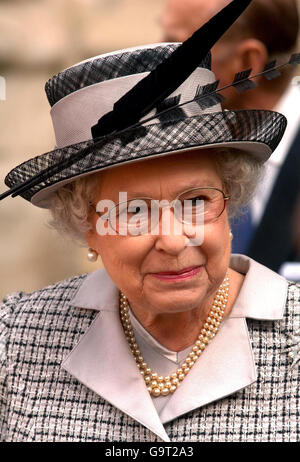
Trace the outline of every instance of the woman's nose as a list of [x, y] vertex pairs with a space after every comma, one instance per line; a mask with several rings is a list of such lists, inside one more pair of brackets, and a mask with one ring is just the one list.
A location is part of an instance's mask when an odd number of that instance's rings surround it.
[[163, 250], [174, 255], [179, 253], [187, 246], [201, 246], [204, 241], [204, 226], [195, 226], [183, 222], [175, 215], [173, 207], [166, 207], [161, 211], [159, 220], [154, 230], [153, 234], [157, 236], [155, 243], [156, 250]]
[[188, 239], [185, 235], [178, 236], [170, 235], [159, 235], [156, 240], [155, 242], [155, 246], [156, 250], [162, 250], [172, 255], [176, 255], [178, 254], [186, 247]]
[[183, 225], [176, 217], [173, 210], [170, 208], [168, 209], [164, 209], [160, 215], [160, 219], [155, 231], [157, 237], [155, 242], [155, 246], [157, 250], [163, 250], [171, 254], [175, 255], [181, 252], [186, 246], [189, 240], [185, 233]]

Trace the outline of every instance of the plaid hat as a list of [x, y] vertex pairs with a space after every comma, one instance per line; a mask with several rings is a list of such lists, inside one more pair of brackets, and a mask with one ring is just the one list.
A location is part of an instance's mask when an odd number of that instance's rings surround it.
[[[267, 160], [279, 143], [286, 127], [286, 118], [277, 112], [264, 110], [251, 110], [223, 111], [221, 105], [222, 97], [217, 90], [218, 83], [211, 69], [210, 52], [203, 56], [198, 65], [178, 87], [134, 124], [122, 130], [115, 130], [103, 137], [97, 135], [97, 121], [112, 112], [115, 103], [161, 64], [168, 60], [182, 44], [176, 43], [159, 43], [116, 51], [94, 57], [66, 69], [51, 78], [46, 84], [46, 92], [51, 108], [51, 113], [56, 139], [56, 147], [51, 151], [30, 159], [14, 168], [5, 178], [6, 186], [13, 187], [47, 171], [51, 172], [38, 183], [24, 190], [20, 195], [37, 206], [48, 208], [52, 194], [60, 187], [80, 177], [125, 163], [131, 163], [174, 153], [183, 153], [190, 150], [226, 147], [245, 152], [263, 162]], [[58, 163], [66, 166], [56, 172], [52, 170]], [[132, 108], [128, 106], [128, 118]]]

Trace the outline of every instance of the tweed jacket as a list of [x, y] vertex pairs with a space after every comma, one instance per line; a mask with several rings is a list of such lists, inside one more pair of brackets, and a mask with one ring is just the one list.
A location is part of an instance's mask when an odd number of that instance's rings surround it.
[[[300, 285], [290, 282], [258, 263], [244, 256], [234, 255], [231, 260], [231, 267], [246, 275], [243, 286], [231, 312], [218, 333], [169, 402], [167, 410], [159, 416], [135, 364], [125, 339], [118, 316], [117, 296], [118, 290], [104, 269], [60, 282], [30, 294], [20, 292], [14, 293], [4, 299], [0, 312], [0, 425], [2, 441], [77, 441], [184, 442], [299, 441], [300, 378], [298, 364], [300, 360]], [[91, 288], [99, 292], [91, 297]]]

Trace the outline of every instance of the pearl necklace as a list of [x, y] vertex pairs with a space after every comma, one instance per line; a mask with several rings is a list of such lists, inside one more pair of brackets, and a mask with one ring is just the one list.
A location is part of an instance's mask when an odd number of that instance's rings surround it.
[[130, 347], [132, 353], [149, 392], [153, 397], [166, 396], [174, 392], [189, 372], [210, 342], [215, 336], [219, 329], [224, 315], [228, 298], [229, 286], [229, 279], [227, 274], [215, 296], [213, 305], [205, 321], [198, 337], [191, 351], [180, 368], [169, 376], [160, 376], [151, 369], [145, 361], [137, 344], [130, 320], [129, 309], [129, 304], [125, 295], [120, 290], [120, 315], [125, 335]]

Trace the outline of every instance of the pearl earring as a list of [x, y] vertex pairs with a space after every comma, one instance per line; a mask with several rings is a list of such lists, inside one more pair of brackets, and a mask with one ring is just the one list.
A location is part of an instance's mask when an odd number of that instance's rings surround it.
[[229, 235], [231, 240], [234, 238], [232, 237], [234, 237], [232, 232], [230, 231]]
[[90, 262], [94, 262], [97, 261], [98, 255], [98, 253], [96, 251], [91, 248], [89, 248], [88, 251], [87, 258]]

